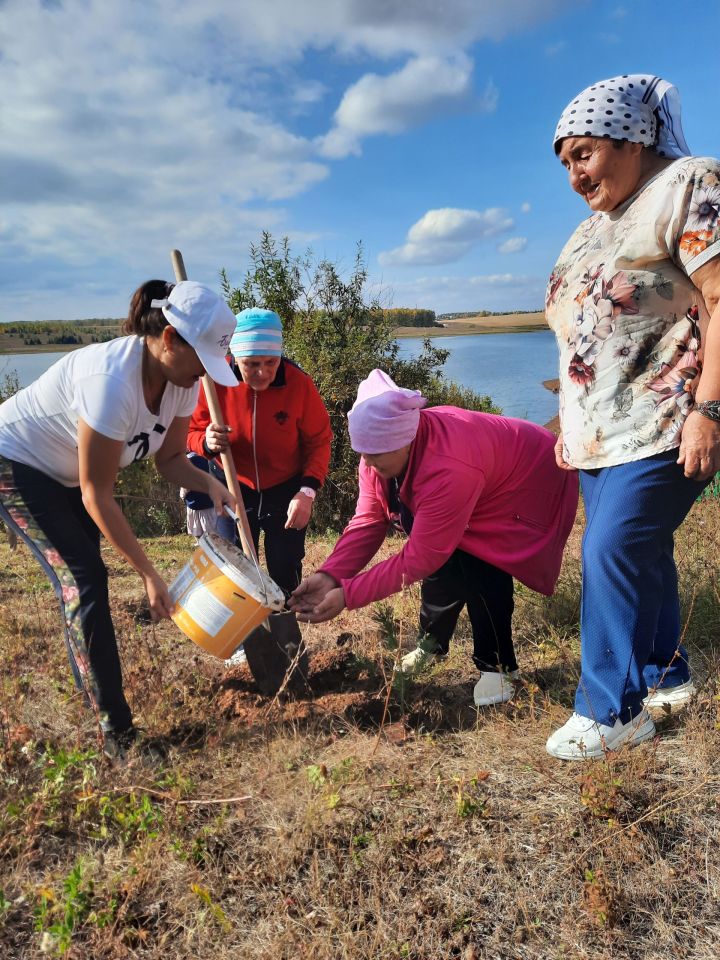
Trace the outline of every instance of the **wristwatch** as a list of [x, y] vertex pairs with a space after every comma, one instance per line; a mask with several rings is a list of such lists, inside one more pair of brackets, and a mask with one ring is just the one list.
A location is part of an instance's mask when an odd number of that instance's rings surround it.
[[303, 494], [309, 498], [309, 499], [314, 500], [316, 496], [317, 491], [311, 487], [305, 486], [301, 486], [298, 492]]

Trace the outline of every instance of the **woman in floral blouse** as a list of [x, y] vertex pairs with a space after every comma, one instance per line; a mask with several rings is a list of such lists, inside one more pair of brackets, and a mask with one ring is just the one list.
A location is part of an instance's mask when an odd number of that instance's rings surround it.
[[691, 157], [682, 132], [678, 93], [672, 85], [653, 76], [625, 75], [587, 87], [562, 113], [554, 139], [555, 152], [568, 173], [571, 188], [586, 201], [592, 212], [575, 231], [561, 253], [547, 286], [546, 315], [560, 347], [561, 430], [555, 453], [560, 467], [579, 470], [586, 511], [581, 617], [582, 669], [573, 716], [547, 740], [548, 752], [563, 759], [601, 756], [606, 749], [651, 738], [656, 730], [646, 706], [680, 706], [695, 693], [680, 638], [680, 613], [672, 537], [704, 486], [720, 467], [720, 164], [716, 159]]

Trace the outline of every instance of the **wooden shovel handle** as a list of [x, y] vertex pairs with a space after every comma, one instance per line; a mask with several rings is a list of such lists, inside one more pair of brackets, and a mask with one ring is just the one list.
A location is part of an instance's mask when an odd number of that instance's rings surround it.
[[[257, 561], [257, 556], [245, 510], [241, 491], [232, 455], [229, 448], [220, 454], [221, 461], [227, 485], [237, 502], [237, 527], [244, 553], [249, 557]], [[218, 399], [215, 384], [209, 375], [205, 374], [202, 379], [205, 394], [212, 422], [220, 426], [225, 426]], [[176, 280], [178, 282], [188, 280], [181, 252], [176, 249], [171, 251], [171, 258]]]

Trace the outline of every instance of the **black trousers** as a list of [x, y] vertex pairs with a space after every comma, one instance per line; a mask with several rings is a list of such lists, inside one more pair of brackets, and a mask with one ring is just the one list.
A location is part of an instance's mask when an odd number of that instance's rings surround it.
[[473, 661], [480, 671], [512, 671], [517, 669], [512, 639], [513, 578], [502, 570], [458, 548], [445, 564], [421, 583], [420, 641], [441, 653], [446, 653], [461, 611], [466, 605], [473, 632]]
[[[260, 533], [264, 533], [264, 545], [266, 565], [271, 577], [287, 596], [300, 584], [302, 577], [302, 562], [304, 558], [306, 529], [285, 529], [289, 502], [299, 489], [299, 478], [293, 479], [260, 492], [241, 485], [243, 500], [255, 548], [259, 549]], [[218, 518], [218, 532], [231, 541], [239, 543], [235, 525], [228, 517]]]
[[108, 598], [108, 574], [100, 553], [100, 531], [83, 506], [80, 487], [66, 487], [34, 468], [0, 457], [0, 518], [27, 544], [49, 578], [60, 604], [65, 630], [65, 639], [71, 666], [76, 682], [96, 708], [103, 730], [125, 731], [132, 725], [131, 712], [123, 692], [121, 667]]

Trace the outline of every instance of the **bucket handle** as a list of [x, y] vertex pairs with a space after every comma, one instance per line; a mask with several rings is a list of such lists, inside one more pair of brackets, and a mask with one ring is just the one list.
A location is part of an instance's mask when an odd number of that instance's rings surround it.
[[[263, 598], [267, 603], [267, 592], [263, 575], [260, 568], [256, 552], [253, 550], [250, 556], [258, 574], [260, 586], [263, 593]], [[237, 524], [238, 522], [238, 517], [237, 515], [228, 504], [224, 504], [224, 510], [231, 519]]]

